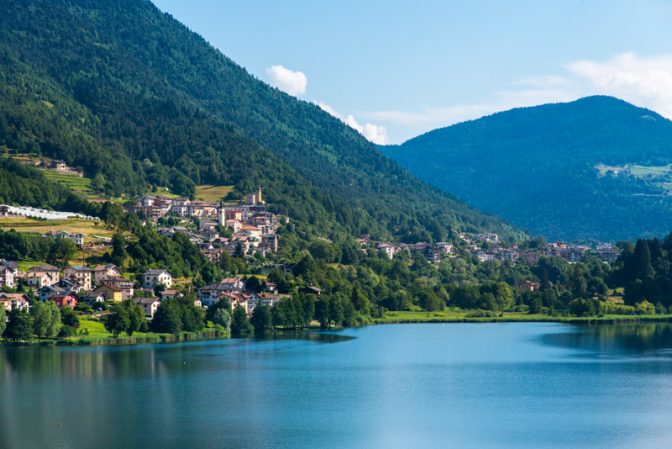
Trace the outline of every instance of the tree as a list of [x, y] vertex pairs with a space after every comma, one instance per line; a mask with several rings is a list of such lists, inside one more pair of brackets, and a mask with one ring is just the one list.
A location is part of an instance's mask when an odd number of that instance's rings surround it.
[[61, 324], [61, 313], [58, 307], [54, 302], [49, 301], [43, 302], [39, 301], [34, 303], [30, 310], [30, 313], [33, 319], [33, 334], [40, 338], [53, 338], [57, 336], [60, 330]]
[[248, 318], [247, 314], [244, 308], [239, 305], [234, 308], [231, 326], [231, 333], [232, 337], [236, 338], [247, 337], [253, 333], [254, 329]]
[[254, 276], [249, 276], [245, 281], [245, 288], [250, 291], [257, 293], [261, 292], [263, 287], [263, 283], [262, 282], [258, 277]]
[[4, 337], [14, 342], [29, 341], [32, 336], [32, 332], [33, 320], [29, 313], [29, 312], [18, 309], [13, 309], [9, 314], [9, 321], [3, 334]]
[[638, 303], [635, 307], [636, 313], [639, 315], [655, 315], [656, 312], [655, 307], [652, 303], [646, 300], [641, 301], [643, 302]]
[[220, 257], [219, 264], [220, 269], [225, 273], [228, 274], [232, 272], [233, 266], [232, 259], [228, 251], [223, 251]]
[[128, 330], [130, 326], [130, 319], [127, 308], [120, 304], [114, 304], [110, 312], [105, 321], [105, 328], [116, 338], [119, 334]]
[[321, 328], [328, 328], [331, 326], [330, 313], [330, 299], [325, 295], [320, 296], [315, 305], [315, 318], [319, 321]]
[[445, 304], [442, 299], [437, 296], [431, 289], [426, 289], [421, 291], [419, 297], [419, 304], [424, 310], [429, 311], [440, 311], [445, 308]]
[[66, 308], [61, 311], [61, 315], [62, 327], [60, 333], [61, 336], [70, 336], [76, 334], [76, 333], [80, 326], [80, 321], [78, 316], [76, 312], [70, 308]]
[[1, 337], [4, 332], [7, 324], [6, 321], [7, 318], [4, 309], [2, 310], [0, 310], [0, 335]]
[[217, 308], [211, 320], [214, 324], [219, 325], [230, 331], [231, 327], [231, 323], [232, 319], [229, 310], [222, 308]]
[[110, 259], [113, 263], [119, 266], [123, 266], [124, 262], [128, 256], [128, 253], [126, 249], [126, 242], [123, 236], [119, 233], [114, 233], [112, 240], [112, 251]]
[[273, 322], [271, 308], [267, 305], [263, 305], [259, 304], [254, 310], [252, 315], [251, 322], [254, 328], [255, 334], [259, 335], [263, 335], [273, 330]]
[[67, 238], [59, 238], [54, 240], [47, 258], [47, 262], [60, 266], [65, 266], [69, 260], [73, 258], [77, 251], [77, 247], [73, 241]]
[[127, 300], [122, 303], [122, 306], [126, 309], [129, 320], [128, 326], [125, 330], [128, 336], [133, 335], [133, 332], [140, 331], [146, 323], [145, 313], [141, 307], [137, 304], [129, 300]]
[[231, 304], [229, 300], [224, 297], [217, 302], [207, 308], [206, 315], [205, 319], [214, 322], [214, 318], [217, 313], [220, 309], [223, 309], [230, 313], [231, 309]]
[[353, 305], [357, 311], [367, 316], [370, 312], [370, 305], [369, 300], [365, 294], [358, 288], [354, 288], [352, 294], [351, 300]]
[[203, 309], [195, 306], [193, 300], [193, 299], [186, 298], [178, 299], [179, 308], [181, 317], [183, 331], [201, 331], [205, 325], [205, 313]]
[[155, 313], [152, 323], [152, 329], [154, 332], [165, 333], [177, 333], [183, 330], [180, 308], [178, 301], [174, 299], [168, 299], [162, 302]]

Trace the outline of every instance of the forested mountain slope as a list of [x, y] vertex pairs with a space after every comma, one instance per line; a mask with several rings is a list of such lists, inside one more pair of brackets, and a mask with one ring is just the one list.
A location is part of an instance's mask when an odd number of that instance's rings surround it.
[[595, 96], [568, 103], [516, 109], [429, 132], [399, 146], [383, 148], [384, 152], [424, 180], [485, 211], [496, 214], [531, 233], [549, 238], [614, 240], [668, 234], [672, 220], [672, 130], [672, 123], [658, 114], [614, 98]]
[[353, 130], [313, 105], [299, 101], [255, 79], [193, 32], [146, 0], [2, 0], [0, 19], [0, 143], [10, 148], [64, 159], [68, 164], [80, 167], [110, 194], [138, 194], [153, 186], [166, 186], [178, 194], [192, 194], [195, 184], [235, 185], [242, 193], [261, 183], [275, 209], [327, 235], [338, 230], [396, 237], [406, 241], [443, 240], [459, 231], [491, 230], [511, 236], [516, 234], [509, 226], [476, 211], [411, 176]]

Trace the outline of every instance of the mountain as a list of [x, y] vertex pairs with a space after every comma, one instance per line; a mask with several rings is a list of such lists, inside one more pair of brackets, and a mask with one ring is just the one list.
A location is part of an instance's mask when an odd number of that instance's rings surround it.
[[312, 104], [295, 99], [254, 78], [203, 39], [146, 0], [1, 0], [0, 31], [0, 145], [22, 153], [33, 153], [59, 159], [82, 169], [106, 195], [135, 195], [157, 187], [169, 187], [175, 194], [192, 195], [196, 184], [233, 185], [238, 193], [246, 193], [260, 183], [276, 211], [287, 214], [307, 231], [332, 237], [334, 233], [365, 233], [407, 241], [442, 240], [462, 231], [490, 230], [514, 237], [520, 234], [497, 219], [481, 213], [413, 177], [355, 131]]
[[385, 153], [422, 179], [487, 212], [495, 214], [532, 234], [554, 239], [610, 241], [645, 236], [660, 236], [669, 233], [672, 222], [672, 144], [672, 122], [653, 112], [611, 97], [593, 96], [572, 102], [516, 109], [432, 131], [397, 146], [382, 148]]

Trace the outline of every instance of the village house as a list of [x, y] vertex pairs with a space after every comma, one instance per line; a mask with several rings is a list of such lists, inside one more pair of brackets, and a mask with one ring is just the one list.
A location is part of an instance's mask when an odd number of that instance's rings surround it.
[[29, 301], [27, 295], [20, 293], [4, 293], [0, 292], [0, 310], [3, 310], [7, 312], [18, 309], [19, 310], [28, 310], [30, 306], [29, 305]]
[[160, 300], [163, 301], [168, 299], [179, 298], [183, 297], [183, 294], [178, 291], [179, 290], [171, 289], [166, 289], [161, 292], [160, 296]]
[[51, 279], [46, 273], [42, 272], [28, 272], [22, 279], [23, 284], [33, 289], [40, 289], [46, 286], [51, 285]]
[[64, 231], [50, 231], [43, 236], [54, 239], [68, 239], [72, 241], [77, 246], [81, 248], [84, 247], [85, 241], [85, 235], [80, 233], [71, 233]]
[[539, 260], [540, 256], [538, 252], [536, 251], [531, 250], [527, 250], [520, 253], [520, 260], [529, 265], [535, 265]]
[[513, 262], [517, 261], [519, 257], [519, 253], [515, 249], [505, 248], [506, 249], [502, 249], [496, 253], [496, 257], [498, 260], [505, 261]]
[[534, 292], [539, 290], [540, 288], [540, 283], [535, 281], [527, 280], [525, 280], [519, 284], [519, 291], [524, 292]]
[[92, 269], [94, 282], [95, 286], [99, 286], [109, 279], [120, 277], [122, 274], [120, 269], [116, 265], [112, 264], [105, 265], [97, 265]]
[[249, 313], [253, 313], [255, 308], [258, 306], [267, 306], [274, 307], [282, 298], [277, 295], [268, 293], [252, 294], [248, 299], [248, 305]]
[[209, 306], [219, 301], [219, 300], [224, 294], [233, 293], [242, 293], [245, 287], [245, 283], [242, 278], [238, 277], [226, 278], [217, 283], [206, 286], [199, 289], [197, 295], [203, 306]]
[[251, 312], [249, 304], [250, 299], [257, 297], [253, 294], [239, 293], [230, 292], [222, 294], [219, 298], [217, 302], [222, 299], [226, 299], [230, 302], [231, 306], [231, 310], [238, 306], [242, 307], [249, 316]]
[[125, 300], [123, 293], [124, 292], [123, 288], [113, 285], [105, 283], [97, 288], [92, 292], [97, 299], [99, 296], [103, 298], [104, 301], [115, 302], [120, 302]]
[[77, 306], [77, 297], [72, 293], [62, 295], [53, 295], [48, 298], [48, 301], [54, 302], [59, 308], [63, 308], [67, 307], [69, 308], [73, 308]]
[[383, 252], [389, 259], [393, 259], [395, 255], [398, 251], [398, 247], [390, 243], [383, 242], [380, 242], [376, 245], [376, 249]]
[[0, 288], [6, 287], [9, 288], [15, 288], [16, 284], [16, 271], [7, 265], [0, 264]]
[[[48, 264], [42, 264], [33, 267], [29, 269], [24, 279], [24, 283], [29, 286], [34, 287], [40, 288], [46, 285], [52, 285], [57, 284], [60, 280], [60, 269], [52, 265]], [[40, 278], [44, 276], [45, 278], [45, 282], [38, 286], [35, 281], [30, 280], [31, 277]]]
[[173, 277], [167, 270], [163, 269], [149, 269], [144, 273], [143, 278], [143, 287], [145, 288], [152, 289], [159, 285], [163, 285], [167, 288], [171, 288], [173, 285]]
[[160, 299], [153, 297], [142, 297], [138, 298], [134, 298], [133, 302], [141, 307], [148, 318], [152, 319], [158, 308], [160, 304]]
[[61, 279], [57, 284], [50, 286], [45, 286], [39, 289], [38, 296], [41, 301], [46, 301], [50, 296], [55, 295], [65, 295], [73, 292], [75, 286], [74, 283], [66, 279]]
[[42, 161], [41, 165], [51, 170], [75, 176], [83, 177], [83, 173], [67, 165], [64, 161], [60, 160], [52, 160], [47, 163], [43, 162]]
[[489, 261], [494, 260], [495, 258], [494, 254], [488, 253], [482, 250], [478, 250], [476, 253], [476, 256], [479, 261], [479, 262], [483, 263]]
[[74, 283], [74, 291], [83, 291], [87, 292], [92, 290], [93, 271], [87, 267], [81, 266], [69, 266], [64, 269], [63, 273], [63, 277], [68, 280]]
[[253, 193], [246, 196], [245, 200], [248, 205], [253, 206], [258, 206], [265, 205], [265, 200], [263, 199], [263, 195], [261, 186], [259, 186], [256, 192]]
[[122, 277], [115, 277], [107, 279], [103, 283], [103, 285], [111, 286], [122, 290], [122, 300], [127, 300], [131, 299], [134, 295], [135, 289], [133, 281], [128, 280]]

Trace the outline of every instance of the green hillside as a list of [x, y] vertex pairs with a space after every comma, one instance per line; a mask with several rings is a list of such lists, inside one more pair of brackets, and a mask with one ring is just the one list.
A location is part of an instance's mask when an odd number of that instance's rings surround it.
[[510, 236], [518, 235], [498, 220], [482, 214], [414, 178], [350, 128], [313, 105], [295, 99], [259, 81], [170, 16], [159, 11], [151, 2], [143, 0], [3, 0], [0, 30], [0, 145], [63, 160], [80, 169], [109, 195], [136, 194], [166, 186], [176, 194], [194, 195], [196, 184], [231, 186], [244, 193], [261, 183], [275, 211], [287, 214], [314, 234], [344, 233], [392, 236], [407, 241], [447, 239], [459, 231], [491, 230]]
[[672, 122], [653, 112], [610, 97], [589, 97], [570, 103], [517, 109], [433, 131], [395, 147], [384, 148], [386, 154], [426, 181], [485, 211], [495, 214], [535, 235], [542, 235], [548, 238], [614, 240], [667, 234], [672, 218], [672, 177], [669, 165], [672, 161]]

